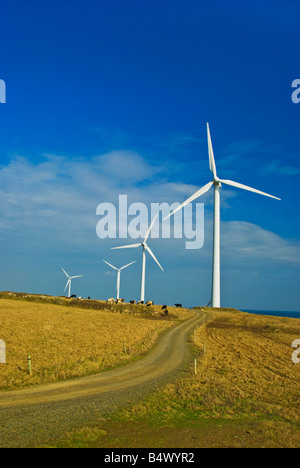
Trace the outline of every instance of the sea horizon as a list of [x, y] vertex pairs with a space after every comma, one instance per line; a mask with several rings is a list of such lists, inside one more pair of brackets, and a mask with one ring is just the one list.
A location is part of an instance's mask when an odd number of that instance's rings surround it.
[[300, 311], [286, 311], [262, 310], [244, 309], [240, 309], [244, 312], [256, 314], [261, 315], [277, 316], [281, 317], [300, 318]]

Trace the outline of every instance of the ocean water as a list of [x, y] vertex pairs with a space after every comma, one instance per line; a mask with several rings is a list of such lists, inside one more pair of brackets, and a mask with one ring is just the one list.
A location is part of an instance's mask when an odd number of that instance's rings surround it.
[[244, 313], [245, 312], [262, 315], [267, 315], [283, 317], [300, 318], [300, 312], [286, 311], [267, 311], [251, 310], [247, 310], [243, 309]]

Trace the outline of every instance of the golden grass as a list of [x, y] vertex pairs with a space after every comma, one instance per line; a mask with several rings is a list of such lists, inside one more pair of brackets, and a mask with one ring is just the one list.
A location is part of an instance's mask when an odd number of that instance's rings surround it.
[[[294, 364], [291, 359], [293, 350], [291, 346], [293, 340], [300, 337], [300, 319], [285, 318], [248, 314], [237, 311], [214, 310], [214, 319], [205, 325], [197, 329], [194, 351], [197, 362], [197, 375], [193, 374], [194, 368], [191, 358], [190, 373], [173, 383], [169, 384], [160, 392], [152, 396], [146, 401], [122, 412], [118, 419], [120, 423], [128, 424], [134, 421], [151, 425], [158, 430], [163, 427], [164, 444], [173, 444], [178, 430], [178, 442], [183, 428], [190, 432], [192, 438], [186, 442], [190, 446], [207, 446], [214, 447], [239, 446], [241, 438], [247, 447], [300, 447], [300, 364]], [[127, 440], [128, 447], [133, 442]], [[193, 333], [190, 341], [194, 341]]]
[[[183, 309], [175, 316], [173, 308], [168, 309], [170, 313], [167, 320], [163, 315], [160, 307], [154, 307], [119, 305], [105, 311], [105, 304], [101, 303], [102, 310], [96, 310], [78, 307], [73, 303], [66, 306], [39, 302], [30, 302], [20, 299], [4, 299], [0, 298], [0, 338], [6, 342], [6, 364], [0, 364], [0, 389], [5, 389], [43, 383], [52, 381], [81, 376], [102, 371], [129, 361], [144, 353], [152, 347], [161, 332], [172, 326], [177, 322], [187, 318], [191, 312]], [[27, 356], [31, 355], [32, 369], [32, 375], [29, 375]], [[34, 300], [40, 301], [35, 296]]]
[[195, 378], [190, 390], [192, 395], [199, 401], [199, 389], [204, 405], [215, 411], [216, 415], [220, 417], [230, 417], [232, 408], [243, 415], [244, 409], [248, 415], [250, 409], [278, 415], [288, 418], [299, 417], [299, 396], [300, 367], [292, 362], [292, 344], [293, 340], [300, 337], [300, 321], [296, 319], [257, 315], [238, 312], [225, 312], [217, 311], [214, 319], [205, 328], [201, 328], [197, 337], [197, 343], [201, 349], [204, 342], [206, 353], [199, 357], [199, 375]]

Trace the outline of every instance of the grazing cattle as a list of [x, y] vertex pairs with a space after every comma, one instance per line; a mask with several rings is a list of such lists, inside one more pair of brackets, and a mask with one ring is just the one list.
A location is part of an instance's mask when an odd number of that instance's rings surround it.
[[168, 311], [169, 310], [165, 309], [165, 316], [168, 316]]
[[124, 303], [124, 299], [117, 299], [117, 303]]
[[149, 306], [155, 305], [154, 304], [154, 302], [152, 301], [147, 301], [146, 305]]
[[117, 302], [116, 299], [112, 298], [109, 298], [106, 302], [111, 304], [112, 303], [116, 303]]
[[178, 308], [182, 308], [182, 304], [175, 304], [175, 307]]
[[76, 298], [76, 295], [74, 294], [69, 297], [71, 298]]
[[144, 303], [144, 301], [138, 301], [137, 305], [138, 304], [139, 305], [143, 305]]
[[162, 308], [162, 310], [167, 309], [167, 305], [163, 305]]
[[136, 301], [134, 300], [130, 300], [130, 304], [132, 304], [132, 305], [136, 303]]

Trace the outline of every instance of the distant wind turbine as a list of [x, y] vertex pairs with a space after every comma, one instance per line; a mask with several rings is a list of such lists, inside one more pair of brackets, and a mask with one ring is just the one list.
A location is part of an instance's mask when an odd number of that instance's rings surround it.
[[136, 263], [136, 261], [132, 262], [131, 263], [124, 266], [119, 269], [116, 267], [112, 265], [104, 260], [102, 261], [105, 263], [113, 269], [117, 271], [118, 272], [117, 277], [117, 299], [120, 299], [120, 281], [121, 271], [126, 268], [135, 263]]
[[71, 295], [71, 280], [75, 278], [83, 277], [85, 275], [74, 276], [70, 277], [62, 267], [61, 267], [63, 271], [68, 278], [68, 280], [65, 287], [64, 291], [68, 288], [68, 296], [70, 299]]
[[281, 199], [247, 186], [230, 180], [223, 180], [218, 178], [216, 168], [211, 139], [209, 125], [207, 122], [208, 151], [209, 157], [209, 163], [210, 169], [213, 175], [213, 180], [204, 186], [199, 190], [164, 219], [164, 221], [181, 209], [205, 193], [214, 185], [214, 217], [213, 240], [213, 260], [212, 283], [212, 294], [211, 303], [212, 307], [220, 307], [220, 195], [221, 183], [256, 193], [279, 200]]
[[142, 247], [142, 267], [141, 288], [140, 301], [143, 302], [145, 301], [145, 279], [146, 257], [146, 251], [150, 254], [162, 271], [164, 271], [162, 267], [156, 258], [154, 254], [146, 242], [147, 242], [149, 236], [155, 222], [157, 218], [158, 214], [157, 214], [153, 220], [150, 227], [147, 232], [143, 242], [142, 243], [129, 245], [118, 247], [113, 248], [111, 249], [135, 248]]

